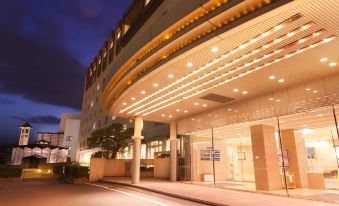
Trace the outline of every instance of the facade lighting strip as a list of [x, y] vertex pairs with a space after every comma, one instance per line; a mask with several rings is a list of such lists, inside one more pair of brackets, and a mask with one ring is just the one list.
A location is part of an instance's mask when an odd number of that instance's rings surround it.
[[277, 25], [273, 27], [259, 35], [248, 41], [233, 49], [229, 52], [210, 62], [196, 70], [183, 77], [168, 85], [162, 88], [148, 96], [129, 106], [121, 110], [120, 113], [122, 113], [128, 110], [129, 109], [134, 107], [151, 98], [168, 89], [185, 80], [198, 73], [223, 60], [249, 46], [255, 43], [260, 40], [261, 40], [274, 33], [289, 25], [297, 20], [301, 18], [301, 15], [296, 15]]
[[[283, 41], [309, 28], [314, 24], [312, 23], [308, 23], [296, 29], [265, 44], [240, 57], [237, 58], [232, 61], [228, 62], [223, 66], [217, 68], [185, 84], [170, 91], [165, 94], [154, 99], [134, 109], [127, 113], [129, 114], [157, 101], [158, 100], [170, 95], [186, 87], [191, 85], [212, 75], [216, 73], [224, 70], [227, 69], [235, 64], [252, 56], [262, 51], [266, 50]], [[270, 56], [265, 56], [262, 58], [267, 58]], [[320, 31], [318, 31], [318, 36], [320, 33]], [[253, 64], [250, 62], [246, 64]]]
[[188, 99], [199, 94], [208, 90], [222, 85], [247, 75], [255, 71], [257, 71], [269, 66], [273, 64], [289, 58], [301, 53], [302, 53], [310, 49], [312, 49], [320, 45], [325, 44], [335, 39], [337, 37], [335, 36], [331, 36], [315, 43], [314, 43], [302, 48], [295, 51], [287, 54], [276, 59], [256, 67], [252, 68], [252, 69], [240, 74], [234, 76], [211, 86], [200, 90], [194, 93], [177, 100], [168, 104], [162, 106], [156, 109], [150, 111], [143, 114], [143, 116], [145, 116], [152, 113], [172, 105], [186, 99]]

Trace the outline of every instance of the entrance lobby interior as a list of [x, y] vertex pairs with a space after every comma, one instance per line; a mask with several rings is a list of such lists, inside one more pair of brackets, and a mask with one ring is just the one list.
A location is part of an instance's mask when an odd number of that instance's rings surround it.
[[194, 132], [181, 136], [180, 180], [187, 182], [221, 188], [263, 192], [281, 195], [300, 196], [312, 199], [339, 201], [339, 190], [338, 167], [339, 149], [336, 116], [338, 116], [338, 109], [334, 106], [278, 117], [263, 119], [207, 129]]

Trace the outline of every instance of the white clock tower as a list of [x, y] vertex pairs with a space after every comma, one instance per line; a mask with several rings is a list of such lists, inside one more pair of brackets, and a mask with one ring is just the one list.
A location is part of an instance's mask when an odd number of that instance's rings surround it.
[[30, 132], [30, 131], [32, 127], [27, 121], [26, 123], [25, 123], [20, 127], [21, 131], [20, 132], [20, 136], [19, 145], [27, 145], [28, 143]]

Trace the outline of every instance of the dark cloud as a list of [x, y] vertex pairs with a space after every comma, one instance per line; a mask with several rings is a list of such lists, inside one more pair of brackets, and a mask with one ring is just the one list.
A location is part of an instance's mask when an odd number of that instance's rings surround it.
[[14, 104], [15, 102], [15, 101], [1, 97], [0, 98], [0, 104], [6, 105], [10, 104]]
[[[17, 25], [24, 25], [19, 28], [15, 27], [7, 21], [0, 21], [0, 43], [1, 47], [0, 54], [0, 85], [0, 91], [9, 94], [20, 95], [30, 100], [54, 105], [63, 106], [79, 109], [81, 104], [81, 100], [84, 77], [84, 66], [80, 64], [76, 57], [65, 48], [61, 43], [63, 40], [62, 29], [52, 22], [49, 22], [42, 18], [30, 12], [29, 6], [24, 12], [22, 4], [19, 8], [19, 15], [15, 15], [13, 22]], [[24, 29], [27, 28], [34, 28], [33, 33]], [[26, 21], [27, 17], [31, 20]]]
[[60, 119], [57, 117], [50, 115], [44, 116], [40, 116], [24, 115], [24, 117], [20, 116], [12, 116], [13, 119], [19, 120], [23, 122], [29, 122], [33, 124], [41, 124], [58, 125], [60, 123]]

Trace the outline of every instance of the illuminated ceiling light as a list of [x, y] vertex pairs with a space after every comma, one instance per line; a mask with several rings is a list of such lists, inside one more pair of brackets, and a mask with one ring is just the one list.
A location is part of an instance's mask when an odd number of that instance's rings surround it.
[[147, 93], [143, 90], [139, 93], [144, 94], [145, 94]]
[[304, 89], [307, 91], [308, 91], [312, 90], [309, 88]]
[[320, 62], [325, 62], [329, 59], [325, 57], [323, 58], [322, 59], [321, 57]]
[[165, 117], [165, 114], [161, 114], [162, 117]]
[[236, 88], [232, 90], [234, 91], [232, 92], [238, 92], [240, 90]]
[[127, 103], [125, 102], [121, 103], [124, 105], [127, 105]]
[[314, 133], [314, 131], [310, 129], [305, 128], [304, 130], [303, 128], [303, 134], [310, 134]]
[[337, 65], [337, 63], [336, 62], [332, 62], [328, 64], [330, 65], [328, 66], [333, 67]]
[[272, 97], [270, 97], [269, 100], [272, 101], [275, 99]]
[[266, 44], [262, 46], [262, 48], [267, 49], [269, 46], [269, 44]]
[[318, 114], [315, 116], [319, 117], [323, 117], [323, 114]]
[[180, 109], [176, 109], [176, 112], [180, 112]]
[[205, 104], [201, 105], [204, 107], [207, 107], [207, 105]]
[[274, 43], [278, 43], [282, 41], [282, 38], [277, 38], [279, 39], [275, 39], [274, 42]]
[[314, 90], [313, 93], [318, 93], [318, 91], [316, 90]]
[[287, 34], [287, 37], [291, 37], [295, 35], [295, 33], [293, 32], [291, 32]]
[[301, 39], [297, 42], [302, 43], [303, 43], [307, 40], [305, 39]]
[[308, 29], [310, 26], [311, 25], [307, 24], [303, 26], [302, 25], [301, 29], [304, 30]]
[[271, 33], [269, 32], [265, 32], [261, 34], [262, 37], [266, 37]]
[[315, 37], [316, 37], [320, 35], [320, 34], [321, 33], [317, 32], [312, 35]]
[[196, 119], [193, 118], [190, 120], [194, 121]]
[[196, 102], [196, 103], [193, 104], [196, 106], [198, 106], [200, 104]]
[[278, 99], [277, 98], [276, 102], [280, 102], [282, 100]]
[[169, 118], [172, 118], [174, 116], [170, 115], [169, 114]]
[[173, 78], [175, 76], [173, 74], [169, 74], [168, 77], [169, 78]]
[[277, 31], [281, 29], [282, 27], [282, 25], [278, 25], [274, 27], [274, 30]]
[[155, 84], [154, 82], [153, 87], [158, 87], [159, 86], [156, 82]]
[[133, 100], [133, 101], [137, 99], [134, 97], [132, 97], [131, 100]]
[[188, 67], [192, 67], [193, 65], [193, 63], [189, 62], [185, 65]]
[[211, 50], [211, 52], [215, 53], [219, 51], [220, 50], [216, 47], [213, 47]]
[[242, 94], [247, 94], [249, 92], [246, 91], [242, 91]]
[[279, 79], [278, 82], [281, 83], [285, 82], [285, 79]]
[[187, 113], [189, 111], [185, 110], [184, 109], [184, 113]]

